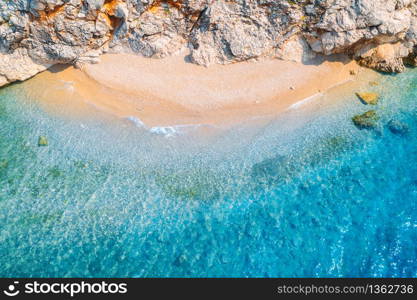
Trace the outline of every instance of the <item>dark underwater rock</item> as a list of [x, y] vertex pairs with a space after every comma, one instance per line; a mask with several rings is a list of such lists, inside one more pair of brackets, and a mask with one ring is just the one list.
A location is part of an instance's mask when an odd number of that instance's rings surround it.
[[379, 118], [375, 110], [371, 110], [362, 114], [354, 116], [352, 120], [355, 126], [360, 129], [373, 129], [377, 127], [377, 122]]
[[252, 166], [252, 177], [260, 181], [264, 181], [269, 183], [273, 182], [277, 182], [281, 181], [295, 173], [295, 171], [292, 165], [290, 159], [282, 155], [278, 155], [272, 158], [266, 159]]
[[388, 127], [390, 131], [394, 134], [399, 135], [404, 135], [408, 133], [409, 133], [409, 126], [406, 124], [400, 121], [396, 120], [390, 120], [388, 124]]

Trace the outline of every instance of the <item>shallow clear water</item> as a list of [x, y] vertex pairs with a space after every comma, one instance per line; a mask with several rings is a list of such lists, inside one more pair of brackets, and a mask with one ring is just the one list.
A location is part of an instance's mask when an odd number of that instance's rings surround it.
[[[307, 115], [300, 108], [265, 125], [242, 125], [216, 136], [211, 128], [188, 130], [183, 134], [166, 137], [137, 127], [128, 120], [119, 121], [92, 114], [91, 119], [65, 119], [46, 113], [17, 85], [0, 90], [0, 276], [27, 277], [144, 277], [191, 276], [196, 277], [239, 276], [260, 277], [315, 276], [319, 277], [398, 276], [417, 276], [417, 75], [417, 71], [410, 71], [405, 74], [383, 78], [380, 86], [373, 88], [384, 96], [376, 108], [380, 117], [378, 130], [359, 130], [353, 126], [350, 119], [355, 114], [369, 109], [352, 96], [338, 102], [330, 96], [320, 101], [336, 104], [319, 105], [316, 111]], [[392, 118], [408, 125], [409, 134], [394, 135], [386, 126]], [[39, 135], [47, 136], [49, 147], [37, 147]]]

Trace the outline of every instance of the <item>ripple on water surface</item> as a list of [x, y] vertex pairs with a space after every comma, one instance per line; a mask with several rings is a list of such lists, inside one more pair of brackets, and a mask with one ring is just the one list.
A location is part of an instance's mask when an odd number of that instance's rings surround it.
[[[410, 72], [385, 80], [376, 89], [384, 96], [375, 108], [380, 117], [376, 130], [359, 130], [351, 124], [351, 116], [370, 109], [351, 97], [307, 116], [297, 109], [261, 127], [241, 126], [211, 137], [209, 142], [200, 137], [197, 130], [168, 138], [134, 126], [128, 121], [109, 120], [92, 115], [90, 120], [64, 120], [48, 115], [14, 86], [0, 91], [0, 276], [93, 276], [98, 277], [163, 276], [417, 276], [417, 138], [416, 90], [411, 88], [417, 81], [417, 72]], [[406, 124], [408, 133], [400, 134], [389, 127], [391, 119]], [[48, 137], [49, 147], [38, 147], [37, 141], [40, 134]]]

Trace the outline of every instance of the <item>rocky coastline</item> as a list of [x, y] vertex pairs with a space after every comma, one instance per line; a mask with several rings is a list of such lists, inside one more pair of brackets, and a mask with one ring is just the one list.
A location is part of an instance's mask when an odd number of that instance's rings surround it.
[[56, 64], [71, 64], [80, 68], [87, 63], [97, 63], [103, 53], [130, 53], [152, 58], [162, 58], [186, 50], [188, 61], [199, 65], [226, 64], [264, 58], [275, 58], [300, 62], [304, 62], [317, 55], [347, 54], [352, 60], [357, 60], [361, 65], [384, 72], [403, 72], [406, 64], [416, 65], [417, 25], [417, 0], [296, 0], [292, 1], [254, 0], [219, 1], [214, 0], [16, 0], [0, 0], [0, 87], [16, 81], [23, 81]]

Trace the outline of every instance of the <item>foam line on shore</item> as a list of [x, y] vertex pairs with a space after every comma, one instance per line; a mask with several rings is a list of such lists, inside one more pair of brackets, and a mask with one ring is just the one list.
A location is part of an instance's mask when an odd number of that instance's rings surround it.
[[324, 94], [320, 92], [321, 93], [318, 93], [303, 99], [295, 103], [288, 107], [288, 110], [295, 109], [297, 109], [304, 105], [313, 101], [318, 98], [323, 96]]
[[159, 126], [149, 127], [141, 120], [137, 117], [133, 116], [130, 116], [125, 119], [131, 122], [135, 127], [142, 128], [153, 134], [162, 136], [167, 137], [173, 137], [184, 134], [202, 127], [213, 127], [206, 124], [184, 124], [168, 126]]

